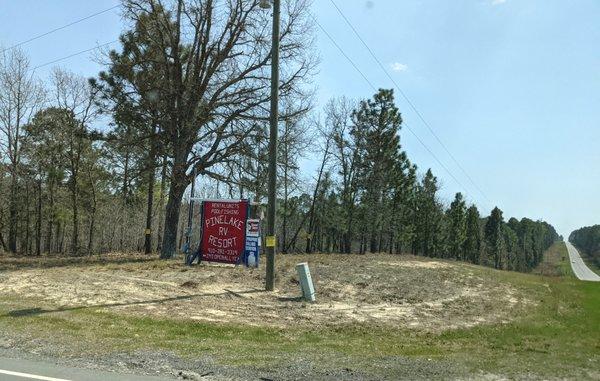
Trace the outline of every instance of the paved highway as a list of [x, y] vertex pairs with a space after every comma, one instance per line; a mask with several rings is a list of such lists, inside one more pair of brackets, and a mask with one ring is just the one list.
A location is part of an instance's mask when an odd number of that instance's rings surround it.
[[580, 256], [576, 248], [569, 242], [565, 242], [569, 255], [572, 269], [578, 279], [582, 280], [591, 281], [600, 281], [600, 276], [589, 269]]
[[0, 380], [5, 381], [24, 381], [31, 380], [54, 381], [139, 381], [166, 381], [174, 379], [145, 376], [126, 375], [114, 373], [80, 369], [59, 366], [55, 364], [16, 359], [0, 358]]

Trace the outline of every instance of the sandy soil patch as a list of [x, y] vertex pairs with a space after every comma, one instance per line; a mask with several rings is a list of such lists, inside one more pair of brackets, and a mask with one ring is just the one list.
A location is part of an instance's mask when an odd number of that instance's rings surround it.
[[[511, 320], [518, 310], [531, 304], [515, 287], [484, 277], [484, 272], [471, 266], [408, 256], [386, 255], [318, 255], [279, 256], [277, 264], [276, 292], [263, 292], [264, 267], [258, 270], [216, 265], [184, 266], [178, 261], [146, 260], [138, 255], [129, 261], [118, 255], [107, 256], [102, 263], [79, 262], [62, 265], [58, 261], [51, 266], [38, 258], [31, 269], [22, 264], [7, 266], [0, 274], [0, 295], [28, 298], [39, 308], [49, 311], [77, 308], [93, 308], [131, 314], [167, 318], [285, 327], [291, 324], [301, 326], [333, 326], [359, 322], [377, 325], [389, 325], [429, 331], [436, 331]], [[298, 300], [300, 293], [294, 265], [305, 261], [309, 263], [317, 291], [317, 303], [311, 304]]]

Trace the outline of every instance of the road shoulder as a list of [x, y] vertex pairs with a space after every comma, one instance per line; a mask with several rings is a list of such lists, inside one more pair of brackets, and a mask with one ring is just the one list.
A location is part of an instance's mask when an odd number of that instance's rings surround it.
[[580, 255], [578, 251], [573, 244], [569, 242], [565, 242], [568, 251], [572, 269], [578, 279], [586, 281], [600, 281], [600, 276], [591, 270], [585, 263]]

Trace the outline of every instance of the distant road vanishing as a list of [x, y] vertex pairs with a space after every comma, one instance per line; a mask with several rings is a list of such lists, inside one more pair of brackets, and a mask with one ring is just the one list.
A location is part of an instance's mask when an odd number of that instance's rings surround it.
[[578, 279], [582, 280], [591, 281], [600, 281], [600, 276], [592, 271], [587, 266], [583, 261], [579, 253], [575, 247], [569, 242], [565, 241], [565, 242], [569, 255], [572, 269]]

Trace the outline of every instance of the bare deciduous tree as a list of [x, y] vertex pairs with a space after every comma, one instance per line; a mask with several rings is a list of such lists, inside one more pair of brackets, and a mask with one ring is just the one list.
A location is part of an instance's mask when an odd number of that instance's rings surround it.
[[10, 49], [3, 52], [0, 58], [0, 152], [2, 156], [1, 162], [7, 166], [10, 178], [10, 187], [8, 195], [9, 215], [8, 249], [12, 252], [17, 252], [17, 228], [18, 208], [17, 204], [18, 180], [21, 157], [21, 142], [23, 133], [22, 128], [30, 119], [43, 103], [44, 97], [41, 85], [35, 78], [28, 59], [20, 49]]
[[64, 118], [66, 124], [60, 128], [59, 138], [66, 149], [61, 154], [64, 158], [65, 167], [69, 173], [69, 186], [72, 209], [72, 221], [71, 254], [79, 254], [79, 199], [81, 175], [83, 156], [91, 152], [91, 142], [88, 135], [88, 124], [96, 114], [96, 110], [94, 106], [94, 94], [93, 89], [85, 78], [76, 75], [62, 69], [56, 68], [52, 74], [52, 94], [56, 108], [67, 113], [68, 117]]

